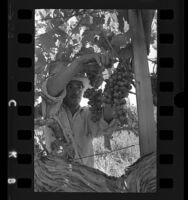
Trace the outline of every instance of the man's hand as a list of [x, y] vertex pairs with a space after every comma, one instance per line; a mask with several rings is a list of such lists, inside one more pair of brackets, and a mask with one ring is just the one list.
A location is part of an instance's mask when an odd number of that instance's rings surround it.
[[[47, 85], [46, 85], [49, 96], [50, 95], [54, 97], [55, 97], [61, 93], [68, 83], [75, 75], [76, 74], [82, 72], [93, 74], [97, 74], [101, 71], [103, 71], [103, 66], [108, 65], [110, 61], [110, 56], [106, 54], [101, 54], [93, 53], [95, 54], [90, 54], [84, 55], [74, 60], [69, 66], [70, 67], [63, 67], [63, 63], [60, 63], [59, 66], [60, 70], [53, 76], [47, 81]], [[97, 63], [94, 65], [89, 65], [89, 63]]]
[[105, 104], [104, 107], [104, 111], [103, 116], [105, 121], [109, 123], [113, 120], [113, 118], [114, 108], [109, 104]]
[[95, 53], [93, 54], [87, 54], [80, 57], [75, 60], [75, 61], [78, 65], [82, 67], [82, 70], [86, 72], [88, 71], [92, 73], [94, 73], [98, 71], [100, 69], [96, 69], [96, 67], [97, 65], [102, 68], [105, 66], [110, 64], [110, 58], [109, 54], [103, 54]]

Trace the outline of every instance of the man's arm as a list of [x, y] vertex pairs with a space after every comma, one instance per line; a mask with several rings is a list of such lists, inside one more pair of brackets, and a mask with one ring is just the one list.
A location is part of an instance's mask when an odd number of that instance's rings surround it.
[[48, 82], [47, 83], [47, 89], [48, 93], [52, 96], [56, 96], [64, 89], [66, 85], [72, 78], [75, 74], [81, 71], [81, 65], [76, 61], [72, 63], [70, 63], [72, 64], [68, 67], [63, 66], [63, 63], [57, 63], [57, 65], [62, 65], [60, 71], [53, 76], [54, 77], [49, 78]]
[[71, 65], [67, 67], [63, 66], [63, 64], [59, 62], [58, 65], [62, 65], [60, 71], [50, 78], [49, 79], [47, 83], [47, 89], [48, 93], [52, 96], [57, 96], [65, 87], [67, 83], [71, 80], [74, 75], [82, 71], [87, 70], [87, 64], [93, 61], [96, 61], [100, 66], [101, 64], [100, 58], [99, 54], [94, 54], [96, 53], [92, 54], [84, 55], [78, 58], [70, 64]]
[[113, 107], [112, 109], [111, 105], [106, 105], [103, 110], [103, 114], [100, 120], [96, 122], [93, 122], [91, 118], [92, 114], [90, 110], [88, 110], [89, 115], [87, 117], [89, 129], [90, 132], [92, 137], [99, 137], [104, 135], [108, 135], [108, 136], [112, 135], [112, 134], [117, 128], [117, 119], [116, 121], [113, 117]]

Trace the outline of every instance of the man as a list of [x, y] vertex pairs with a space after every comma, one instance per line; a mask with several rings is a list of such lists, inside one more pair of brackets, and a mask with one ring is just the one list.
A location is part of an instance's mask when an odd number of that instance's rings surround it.
[[90, 167], [94, 167], [94, 157], [86, 157], [94, 154], [93, 149], [92, 141], [94, 137], [98, 137], [104, 135], [111, 135], [116, 127], [116, 121], [113, 119], [112, 114], [113, 110], [110, 105], [105, 105], [103, 111], [103, 115], [98, 122], [93, 122], [91, 119], [91, 114], [90, 110], [86, 107], [80, 108], [80, 103], [83, 93], [86, 88], [88, 83], [87, 79], [78, 75], [82, 72], [91, 71], [95, 72], [96, 68], [92, 68], [88, 63], [96, 62], [100, 66], [108, 65], [110, 61], [108, 55], [92, 54], [88, 54], [90, 55], [85, 55], [78, 58], [68, 66], [64, 66], [62, 62], [57, 62], [55, 67], [58, 69], [54, 74], [45, 81], [42, 88], [43, 94], [47, 97], [48, 101], [48, 105], [46, 108], [46, 116], [56, 119], [60, 126], [63, 132], [64, 137], [69, 140], [75, 152], [75, 159], [79, 160], [79, 162], [86, 165]]

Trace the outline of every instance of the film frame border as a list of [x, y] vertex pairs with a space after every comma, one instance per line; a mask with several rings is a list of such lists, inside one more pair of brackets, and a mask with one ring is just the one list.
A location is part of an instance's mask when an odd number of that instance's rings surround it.
[[[14, 99], [9, 98], [10, 105], [15, 105], [16, 101], [17, 112], [16, 114], [16, 109], [9, 109], [9, 115], [13, 113], [16, 117], [17, 126], [15, 127], [17, 131], [17, 135], [12, 136], [11, 129], [8, 133], [9, 141], [14, 141], [9, 146], [9, 150], [16, 149], [18, 153], [15, 160], [10, 158], [9, 157], [8, 164], [15, 165], [17, 171], [9, 169], [9, 177], [15, 177], [16, 184], [8, 185], [9, 189], [12, 192], [18, 190], [22, 190], [26, 189], [29, 193], [33, 191], [33, 196], [42, 196], [42, 194], [36, 193], [34, 192], [33, 183], [34, 176], [32, 172], [34, 170], [33, 163], [33, 138], [34, 134], [33, 132], [34, 122], [33, 118], [34, 108], [34, 100], [32, 100], [34, 90], [33, 85], [34, 76], [32, 75], [34, 70], [34, 51], [28, 49], [35, 46], [33, 44], [34, 29], [33, 25], [34, 15], [34, 9], [16, 9], [18, 28], [20, 32], [16, 30], [15, 39], [9, 42], [16, 44], [17, 49], [19, 49], [17, 58], [14, 58], [12, 63], [17, 66], [14, 72], [8, 72], [10, 76], [9, 81], [14, 81], [14, 85], [11, 89], [9, 85], [9, 97], [14, 96]], [[172, 31], [173, 26], [170, 24], [170, 32], [166, 25], [174, 21], [177, 15], [176, 9], [162, 9], [154, 8], [158, 10], [158, 71], [160, 82], [158, 79], [158, 97], [159, 101], [157, 118], [161, 128], [157, 130], [158, 134], [157, 147], [158, 156], [157, 160], [158, 160], [157, 172], [160, 177], [157, 182], [158, 186], [156, 193], [151, 194], [151, 197], [156, 195], [157, 197], [161, 189], [171, 193], [178, 184], [174, 182], [173, 171], [174, 166], [178, 159], [177, 154], [174, 150], [175, 141], [178, 137], [174, 132], [178, 132], [177, 128], [169, 128], [165, 125], [170, 123], [172, 118], [176, 117], [176, 113], [178, 109], [182, 108], [182, 103], [178, 104], [180, 108], [174, 104], [179, 101], [175, 99], [175, 95], [183, 91], [182, 85], [177, 86], [179, 80], [174, 81], [174, 74], [175, 68], [178, 64], [178, 60], [175, 56], [175, 50], [172, 49], [174, 44], [177, 40], [179, 32], [175, 31]], [[159, 168], [164, 169], [165, 173], [159, 170]], [[166, 74], [170, 80], [166, 81]], [[164, 148], [168, 144], [168, 151]], [[134, 194], [135, 197], [141, 195], [137, 194]], [[129, 197], [132, 194], [125, 194]], [[15, 73], [17, 77], [11, 75]], [[53, 197], [57, 194], [52, 194], [52, 199]], [[117, 194], [119, 199], [121, 194]], [[22, 26], [24, 23], [24, 30]], [[168, 177], [166, 174], [168, 170]], [[19, 174], [23, 174], [20, 177]], [[140, 194], [144, 195], [148, 195], [148, 194]], [[13, 171], [17, 174], [12, 173]]]

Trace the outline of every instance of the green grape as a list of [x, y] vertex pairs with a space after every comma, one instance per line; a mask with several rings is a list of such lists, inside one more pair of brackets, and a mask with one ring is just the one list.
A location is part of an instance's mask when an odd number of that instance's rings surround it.
[[98, 122], [96, 121], [100, 120], [102, 113], [102, 90], [100, 89], [101, 90], [97, 90], [94, 88], [90, 88], [85, 91], [84, 96], [85, 97], [89, 99], [88, 103], [89, 107], [89, 109], [91, 112], [91, 120], [94, 122]]
[[131, 83], [131, 82], [133, 78], [133, 73], [131, 73], [129, 69], [130, 67], [130, 63], [127, 62], [123, 64], [120, 62], [116, 69], [114, 69], [113, 73], [106, 82], [105, 88], [104, 91], [104, 98], [101, 100], [105, 103], [110, 103], [111, 101], [111, 105], [113, 105], [115, 109], [114, 110], [113, 117], [119, 121], [119, 125], [122, 126], [127, 123], [127, 116], [126, 111], [124, 107], [126, 104], [125, 96], [126, 97], [128, 97], [129, 91], [132, 88]]

